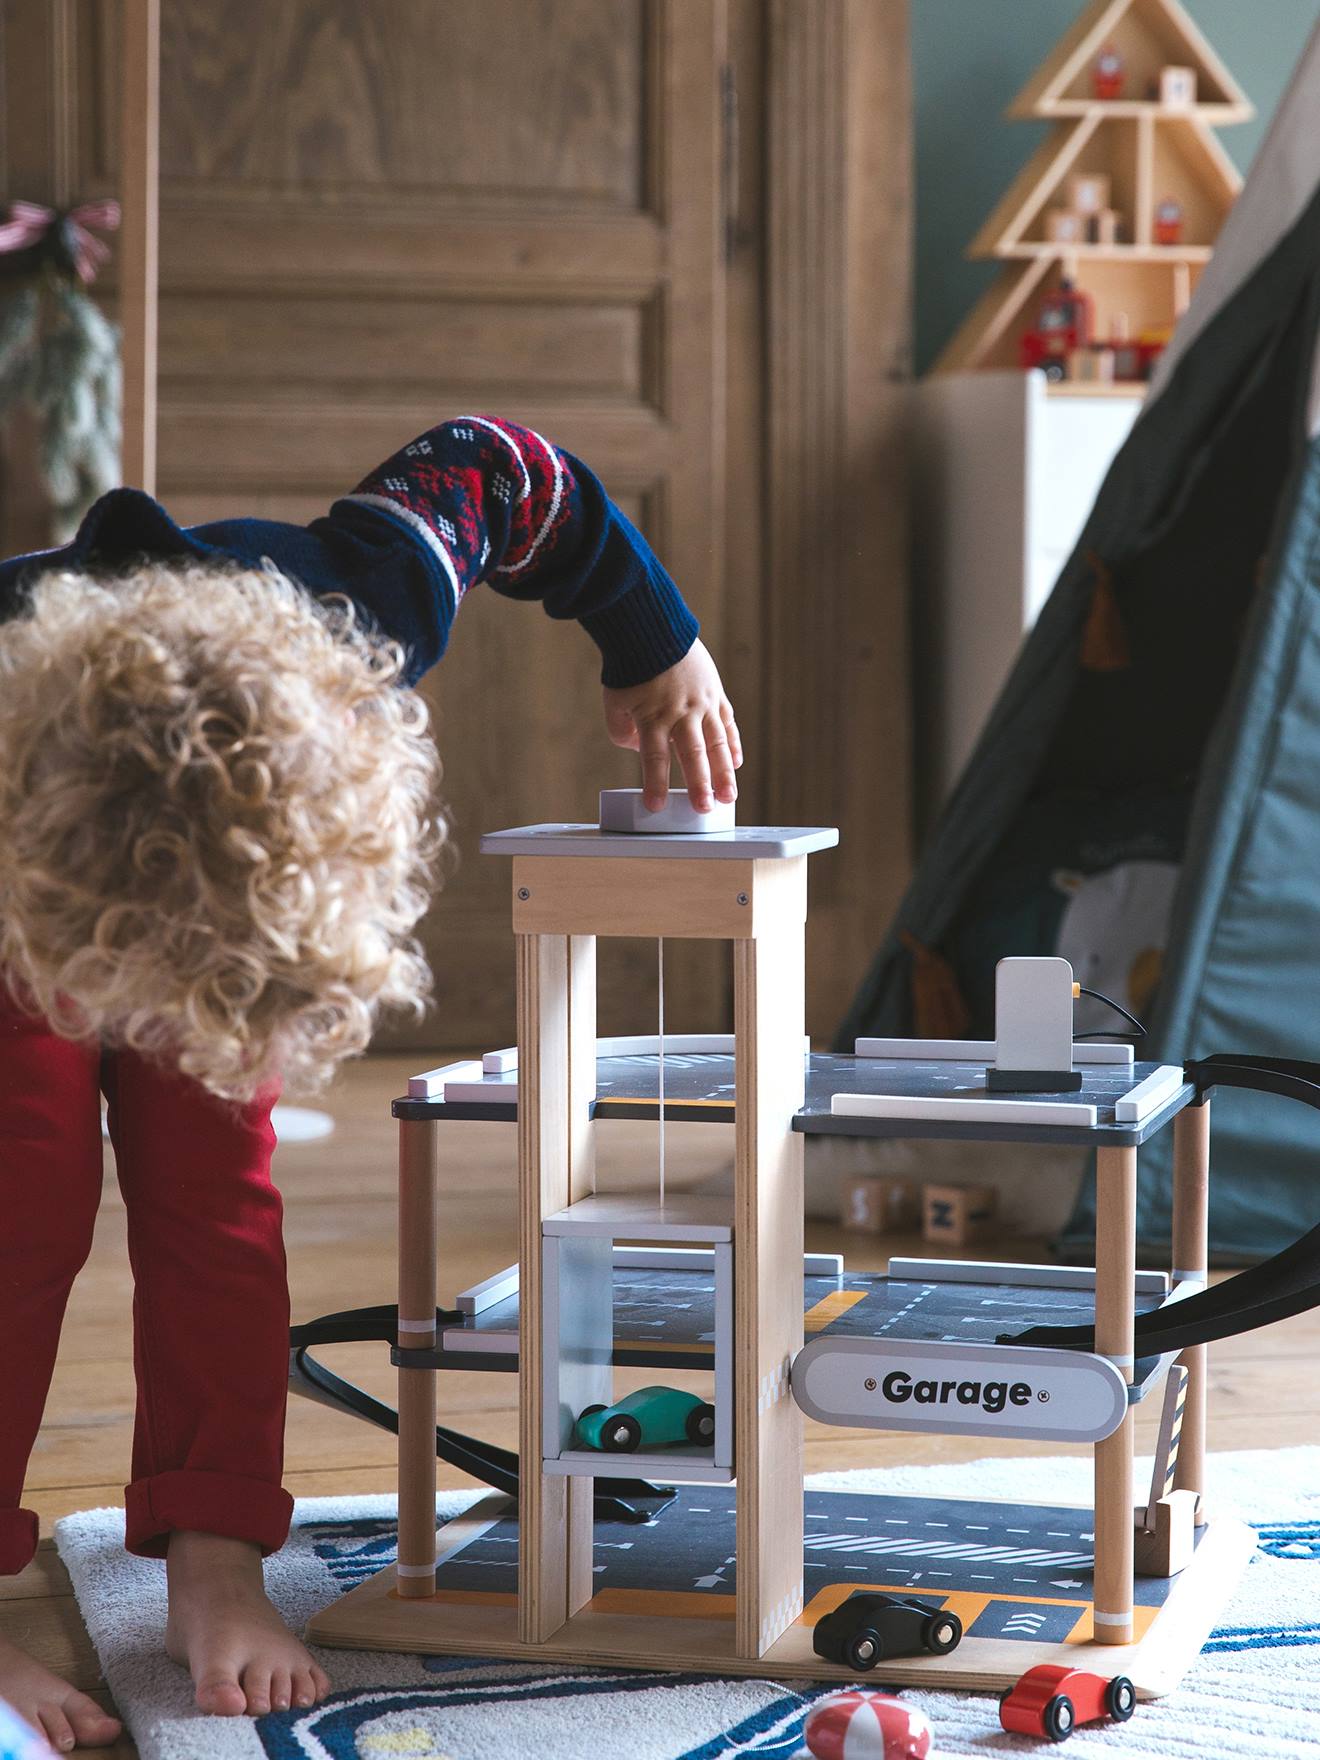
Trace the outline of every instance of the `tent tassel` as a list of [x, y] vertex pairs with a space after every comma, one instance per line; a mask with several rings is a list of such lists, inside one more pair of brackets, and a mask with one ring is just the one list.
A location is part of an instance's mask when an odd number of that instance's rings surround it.
[[1095, 575], [1095, 584], [1082, 640], [1080, 662], [1083, 670], [1095, 673], [1123, 671], [1130, 667], [1132, 658], [1126, 629], [1114, 589], [1111, 570], [1095, 552], [1090, 551], [1087, 559]]
[[959, 1039], [965, 1037], [970, 1021], [970, 1012], [951, 964], [944, 956], [919, 941], [910, 932], [902, 931], [899, 939], [911, 957], [911, 987], [914, 1030], [916, 1037], [934, 1039]]

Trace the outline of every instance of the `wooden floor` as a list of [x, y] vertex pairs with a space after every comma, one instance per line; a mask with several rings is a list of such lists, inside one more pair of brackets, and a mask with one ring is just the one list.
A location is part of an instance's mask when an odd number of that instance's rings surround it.
[[[329, 1140], [279, 1149], [275, 1175], [285, 1195], [294, 1320], [395, 1298], [395, 1136], [388, 1106], [413, 1064], [381, 1057], [352, 1068], [323, 1106], [337, 1121]], [[107, 1185], [93, 1254], [73, 1293], [45, 1427], [31, 1465], [25, 1502], [39, 1511], [45, 1531], [64, 1512], [123, 1501], [134, 1400], [129, 1323], [131, 1284], [126, 1257], [123, 1210], [107, 1157]], [[1320, 1388], [1302, 1364], [1320, 1351], [1320, 1315], [1310, 1315], [1215, 1348], [1212, 1358], [1210, 1445], [1217, 1450], [1295, 1446], [1315, 1440]], [[514, 1132], [502, 1124], [453, 1126], [442, 1176], [442, 1294], [446, 1296], [516, 1259]], [[394, 1458], [390, 1435], [296, 1399], [289, 1413], [286, 1485], [299, 1496], [393, 1490]], [[103, 1685], [62, 1566], [46, 1541], [36, 1561], [19, 1579], [0, 1579], [0, 1630], [103, 1699]], [[826, 1429], [808, 1424], [807, 1470], [975, 1458], [994, 1453], [1039, 1454], [1040, 1445]], [[517, 1447], [516, 1376], [458, 1375], [442, 1384], [443, 1420], [508, 1447]], [[727, 1126], [670, 1126], [668, 1172], [675, 1185], [700, 1181], [727, 1166], [733, 1148]], [[646, 1185], [654, 1175], [655, 1126], [614, 1123], [602, 1129], [602, 1184]], [[330, 1365], [393, 1404], [392, 1374], [381, 1346], [345, 1346], [323, 1352]], [[810, 1224], [807, 1244], [820, 1250], [844, 1250], [857, 1268], [880, 1267], [890, 1251], [925, 1251], [916, 1240], [881, 1242]], [[1049, 1258], [1043, 1242], [1017, 1240], [976, 1249], [979, 1257]], [[1150, 1448], [1155, 1414], [1138, 1416], [1138, 1448]], [[442, 1466], [442, 1487], [470, 1483]], [[119, 1760], [136, 1753], [127, 1741], [106, 1753]]]

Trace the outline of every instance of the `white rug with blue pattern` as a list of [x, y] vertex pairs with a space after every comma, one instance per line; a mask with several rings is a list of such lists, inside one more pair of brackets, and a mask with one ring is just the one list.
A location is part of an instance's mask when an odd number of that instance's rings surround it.
[[[122, 1511], [82, 1511], [58, 1524], [56, 1539], [113, 1694], [145, 1760], [732, 1760], [787, 1760], [801, 1752], [802, 1719], [824, 1689], [757, 1680], [545, 1668], [343, 1651], [318, 1652], [337, 1689], [323, 1706], [249, 1721], [202, 1717], [192, 1709], [189, 1682], [160, 1648], [165, 1614], [164, 1566], [122, 1552]], [[1257, 1527], [1261, 1548], [1224, 1619], [1180, 1691], [1140, 1707], [1130, 1725], [1079, 1729], [1068, 1746], [1072, 1755], [1185, 1756], [1187, 1760], [1315, 1760], [1320, 1751], [1320, 1448], [1212, 1456], [1209, 1491], [1218, 1506], [1230, 1504]], [[292, 1625], [394, 1558], [391, 1498], [301, 1500], [289, 1546], [267, 1565], [269, 1591]], [[1090, 1460], [1005, 1460], [817, 1478], [826, 1487], [1085, 1502], [1090, 1494]], [[984, 1755], [1042, 1749], [1000, 1732], [995, 1699], [964, 1694], [911, 1692], [932, 1723], [937, 1754]], [[441, 1507], [450, 1516], [469, 1499], [449, 1498]]]

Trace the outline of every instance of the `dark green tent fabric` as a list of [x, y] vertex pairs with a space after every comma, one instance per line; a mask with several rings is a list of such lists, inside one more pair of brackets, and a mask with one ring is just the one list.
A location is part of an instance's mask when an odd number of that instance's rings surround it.
[[[910, 1033], [909, 960], [900, 935], [964, 956], [1003, 872], [1072, 788], [1108, 823], [1162, 789], [1182, 865], [1163, 973], [1144, 1053], [1170, 1061], [1228, 1050], [1320, 1058], [1320, 447], [1306, 438], [1305, 413], [1320, 320], [1320, 193], [1194, 341], [1112, 465], [1083, 534], [1027, 642], [931, 839], [893, 925], [837, 1034], [837, 1048], [849, 1049], [857, 1035]], [[1230, 1095], [1215, 1100], [1211, 1229], [1215, 1257], [1241, 1262], [1278, 1249], [1320, 1212], [1320, 1133], [1265, 1097]], [[1134, 643], [1134, 665], [1127, 674], [1083, 675], [1077, 656], [1094, 586], [1093, 555], [1103, 559]], [[1138, 1223], [1144, 1245], [1155, 1247], [1169, 1239], [1167, 1144], [1142, 1152]], [[1064, 1237], [1067, 1250], [1092, 1238], [1089, 1192]], [[971, 995], [988, 991], [986, 973], [968, 973]], [[997, 953], [1054, 950], [1017, 945]]]

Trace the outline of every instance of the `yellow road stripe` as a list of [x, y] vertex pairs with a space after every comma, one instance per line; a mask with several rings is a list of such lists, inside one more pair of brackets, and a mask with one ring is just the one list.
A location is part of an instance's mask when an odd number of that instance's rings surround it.
[[807, 1311], [804, 1318], [804, 1328], [807, 1333], [815, 1333], [824, 1329], [865, 1298], [867, 1290], [836, 1290], [823, 1298]]

